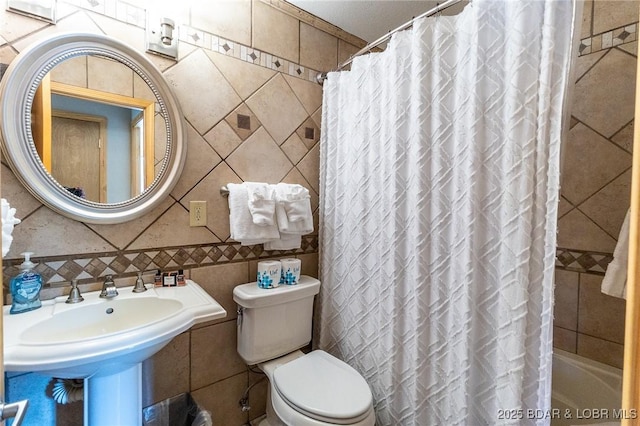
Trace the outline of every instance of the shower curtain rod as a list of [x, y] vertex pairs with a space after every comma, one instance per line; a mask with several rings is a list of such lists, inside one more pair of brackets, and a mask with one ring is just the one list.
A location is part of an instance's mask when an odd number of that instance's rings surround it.
[[[400, 31], [410, 28], [417, 19], [432, 16], [452, 6], [466, 0], [446, 0], [446, 1], [420, 15], [405, 23], [381, 37], [365, 46], [339, 65], [334, 71], [339, 71], [348, 65], [357, 57], [370, 51], [384, 42], [390, 39], [393, 34]], [[322, 85], [327, 76], [327, 72], [321, 72], [316, 77], [316, 81]], [[472, 0], [468, 0], [470, 4]]]

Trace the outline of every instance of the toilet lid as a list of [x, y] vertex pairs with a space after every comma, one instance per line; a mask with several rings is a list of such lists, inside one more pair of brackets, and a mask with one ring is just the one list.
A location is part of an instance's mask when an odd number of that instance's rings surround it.
[[361, 375], [354, 369], [345, 363], [321, 350], [317, 350], [280, 366], [275, 369], [273, 379], [274, 385], [279, 394], [293, 408], [309, 416], [320, 420], [327, 419], [345, 420], [366, 416], [372, 405], [372, 396], [369, 386]]

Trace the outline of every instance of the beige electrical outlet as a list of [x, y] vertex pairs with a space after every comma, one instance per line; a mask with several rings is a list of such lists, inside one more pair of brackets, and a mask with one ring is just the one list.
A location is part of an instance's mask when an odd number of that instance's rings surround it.
[[190, 201], [190, 226], [194, 227], [207, 226], [207, 210], [206, 201]]

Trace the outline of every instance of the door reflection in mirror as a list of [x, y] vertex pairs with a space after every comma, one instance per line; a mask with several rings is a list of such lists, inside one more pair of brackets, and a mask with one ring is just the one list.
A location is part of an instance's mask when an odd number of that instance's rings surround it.
[[[117, 203], [126, 201], [140, 195], [152, 183], [162, 166], [166, 144], [166, 134], [161, 130], [157, 136], [155, 129], [164, 127], [164, 121], [156, 111], [156, 101], [151, 90], [141, 78], [125, 65], [109, 59], [92, 56], [79, 56], [62, 62], [46, 75], [39, 87], [34, 100], [32, 111], [32, 132], [37, 151], [44, 166], [55, 180], [75, 195], [100, 203]], [[154, 123], [158, 117], [161, 123]]]

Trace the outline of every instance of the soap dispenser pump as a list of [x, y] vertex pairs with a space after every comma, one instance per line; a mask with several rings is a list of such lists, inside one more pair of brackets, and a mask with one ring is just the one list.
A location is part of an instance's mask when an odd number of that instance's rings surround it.
[[21, 272], [12, 278], [10, 282], [10, 289], [12, 297], [12, 305], [10, 309], [10, 314], [15, 314], [29, 311], [40, 308], [42, 304], [39, 297], [42, 286], [42, 276], [34, 270], [35, 265], [30, 259], [32, 252], [20, 253], [25, 258], [24, 262], [20, 265]]

